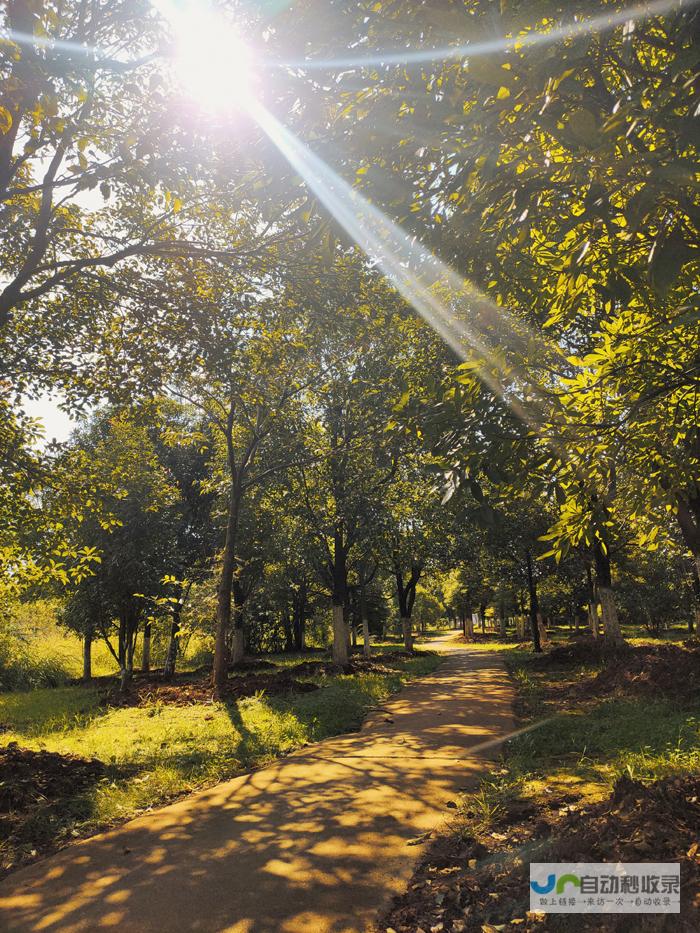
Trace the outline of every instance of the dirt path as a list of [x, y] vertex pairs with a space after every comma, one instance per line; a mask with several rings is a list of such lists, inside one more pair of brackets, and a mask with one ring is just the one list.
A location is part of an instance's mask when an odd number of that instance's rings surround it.
[[447, 657], [436, 672], [407, 687], [369, 720], [360, 732], [327, 740], [248, 775], [242, 776], [135, 819], [115, 830], [73, 845], [56, 855], [17, 872], [0, 884], [0, 929], [10, 931], [92, 931], [176, 933], [180, 931], [222, 931], [278, 933], [347, 933], [366, 930], [388, 898], [406, 884], [422, 846], [409, 844], [445, 819], [445, 804], [460, 788], [471, 785], [484, 765], [471, 749], [512, 730], [511, 690], [499, 657], [469, 650], [449, 635], [434, 643]]

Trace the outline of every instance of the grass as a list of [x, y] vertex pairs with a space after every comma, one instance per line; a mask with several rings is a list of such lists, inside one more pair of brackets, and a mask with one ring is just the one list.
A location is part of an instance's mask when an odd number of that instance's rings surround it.
[[[700, 705], [697, 701], [684, 704], [660, 697], [629, 698], [597, 696], [578, 690], [575, 696], [571, 687], [593, 677], [601, 663], [540, 667], [534, 655], [516, 644], [482, 641], [475, 644], [474, 649], [499, 651], [511, 674], [516, 692], [516, 710], [522, 723], [539, 726], [507, 743], [501, 763], [483, 781], [478, 792], [462, 799], [455, 828], [460, 834], [479, 833], [496, 824], [511, 801], [538, 801], [552, 795], [577, 795], [591, 802], [607, 795], [621, 774], [642, 781], [700, 772]], [[651, 638], [637, 630], [628, 632], [632, 644], [661, 644], [677, 640], [675, 631], [665, 638]]]
[[[82, 643], [79, 637], [69, 630], [58, 625], [55, 620], [56, 609], [51, 600], [38, 600], [30, 605], [20, 607], [18, 618], [0, 632], [0, 690], [25, 690], [44, 686], [51, 687], [66, 683], [72, 679], [82, 676]], [[93, 676], [110, 675], [116, 672], [116, 663], [103, 640], [96, 640], [92, 647], [92, 660]]]
[[383, 701], [410, 679], [435, 670], [440, 658], [428, 653], [409, 658], [391, 659], [392, 672], [303, 678], [323, 685], [315, 692], [275, 697], [258, 696], [227, 703], [214, 702], [182, 707], [154, 703], [139, 707], [112, 708], [102, 706], [96, 689], [78, 686], [0, 694], [0, 718], [6, 742], [15, 741], [23, 747], [98, 758], [108, 766], [107, 776], [83, 793], [33, 814], [16, 835], [1, 846], [4, 868], [12, 867], [46, 846], [89, 833], [178, 796], [260, 766], [303, 745], [358, 728], [371, 707]]

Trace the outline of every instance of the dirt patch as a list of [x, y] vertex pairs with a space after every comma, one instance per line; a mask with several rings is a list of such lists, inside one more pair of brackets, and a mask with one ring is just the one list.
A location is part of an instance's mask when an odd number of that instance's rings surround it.
[[[126, 692], [122, 693], [116, 688], [105, 694], [101, 700], [102, 705], [119, 707], [132, 706], [140, 706], [153, 703], [181, 706], [187, 706], [202, 703], [210, 703], [214, 701], [214, 691], [208, 676], [189, 680], [181, 679], [177, 682], [168, 683], [155, 681], [132, 683]], [[263, 693], [267, 696], [275, 696], [290, 693], [305, 693], [320, 689], [317, 684], [295, 679], [289, 671], [277, 671], [271, 674], [241, 674], [230, 678], [220, 699], [241, 699]]]
[[495, 631], [489, 631], [485, 633], [479, 631], [475, 631], [471, 636], [463, 634], [459, 635], [459, 640], [467, 644], [492, 642], [514, 644], [523, 644], [529, 646], [530, 642], [526, 640], [521, 643], [513, 632], [503, 633]]
[[689, 649], [674, 645], [636, 646], [610, 659], [592, 681], [591, 688], [598, 695], [656, 695], [690, 700], [700, 696], [700, 647]]
[[258, 670], [271, 670], [276, 669], [275, 663], [264, 659], [254, 658], [246, 658], [229, 666], [229, 671], [233, 673]]
[[105, 766], [98, 760], [81, 758], [77, 756], [21, 748], [15, 741], [0, 750], [0, 813], [5, 814], [31, 810], [38, 806], [71, 796], [93, 784], [105, 774]]
[[567, 929], [624, 933], [631, 928], [629, 915], [577, 915], [575, 924], [566, 925], [553, 914], [540, 919], [529, 915], [529, 861], [664, 861], [681, 863], [681, 915], [635, 915], [634, 928], [640, 931], [696, 931], [700, 926], [700, 853], [697, 842], [700, 830], [700, 776], [661, 780], [648, 786], [622, 777], [607, 800], [584, 806], [573, 796], [545, 801], [515, 801], [490, 832], [475, 836], [447, 835], [438, 839], [418, 868], [405, 894], [396, 899], [377, 929], [408, 933], [435, 931], [454, 933], [491, 930], [549, 931]]
[[332, 660], [310, 660], [301, 662], [287, 669], [292, 675], [301, 676], [331, 676], [341, 674], [377, 673], [386, 674], [395, 673], [395, 668], [390, 665], [394, 662], [416, 657], [418, 654], [402, 651], [391, 652], [386, 654], [378, 654], [367, 659], [360, 655], [353, 655], [346, 666], [337, 665]]
[[583, 664], [600, 663], [607, 658], [625, 654], [635, 649], [623, 643], [613, 650], [605, 643], [604, 639], [596, 639], [586, 636], [574, 638], [567, 644], [557, 645], [533, 658], [532, 663], [533, 667], [542, 668], [564, 666], [571, 664]]

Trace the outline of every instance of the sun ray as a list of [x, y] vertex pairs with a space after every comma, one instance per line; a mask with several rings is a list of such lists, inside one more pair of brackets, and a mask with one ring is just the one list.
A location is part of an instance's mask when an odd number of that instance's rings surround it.
[[564, 23], [546, 31], [531, 31], [512, 36], [505, 36], [480, 42], [413, 50], [408, 48], [375, 52], [364, 55], [351, 55], [320, 59], [311, 58], [279, 63], [280, 67], [304, 70], [334, 70], [375, 67], [386, 65], [407, 65], [464, 59], [533, 47], [565, 39], [572, 39], [590, 34], [608, 31], [630, 22], [637, 22], [667, 14], [675, 10], [688, 10], [698, 5], [699, 0], [653, 0], [618, 11], [606, 13], [584, 20]]
[[518, 371], [507, 351], [536, 340], [543, 354], [559, 354], [559, 348], [538, 338], [476, 287], [464, 279], [389, 218], [306, 146], [256, 100], [248, 102], [249, 112], [333, 217], [376, 265], [402, 296], [433, 328], [460, 359], [473, 362], [479, 378], [506, 403], [525, 424], [535, 427], [541, 422], [535, 403], [525, 406], [513, 389], [514, 384], [532, 394], [535, 390], [524, 373]]

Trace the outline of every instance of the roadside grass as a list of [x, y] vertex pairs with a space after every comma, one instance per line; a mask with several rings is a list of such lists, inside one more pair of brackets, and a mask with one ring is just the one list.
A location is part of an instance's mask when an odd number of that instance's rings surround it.
[[[461, 836], [486, 832], [499, 824], [511, 809], [515, 814], [527, 803], [540, 804], [552, 798], [590, 803], [607, 796], [618, 778], [624, 775], [635, 780], [649, 781], [700, 772], [700, 703], [697, 699], [683, 703], [664, 697], [639, 697], [597, 696], [581, 687], [600, 670], [602, 662], [574, 665], [540, 666], [536, 656], [519, 645], [482, 641], [470, 647], [500, 652], [511, 674], [516, 692], [516, 713], [522, 725], [535, 727], [507, 742], [501, 760], [483, 780], [477, 792], [461, 798], [456, 814], [455, 831]], [[637, 630], [631, 644], [661, 644], [679, 640], [675, 637], [652, 639]]]
[[13, 868], [44, 850], [98, 830], [190, 792], [263, 765], [309, 743], [359, 728], [368, 711], [410, 680], [433, 671], [441, 661], [437, 655], [422, 652], [411, 658], [391, 658], [388, 645], [385, 657], [392, 671], [304, 677], [321, 685], [315, 692], [266, 697], [264, 692], [242, 700], [178, 706], [155, 703], [134, 707], [114, 708], [102, 705], [97, 689], [77, 686], [0, 694], [0, 725], [5, 743], [14, 742], [25, 748], [96, 758], [108, 766], [106, 776], [83, 792], [31, 812], [0, 844], [3, 869]]

